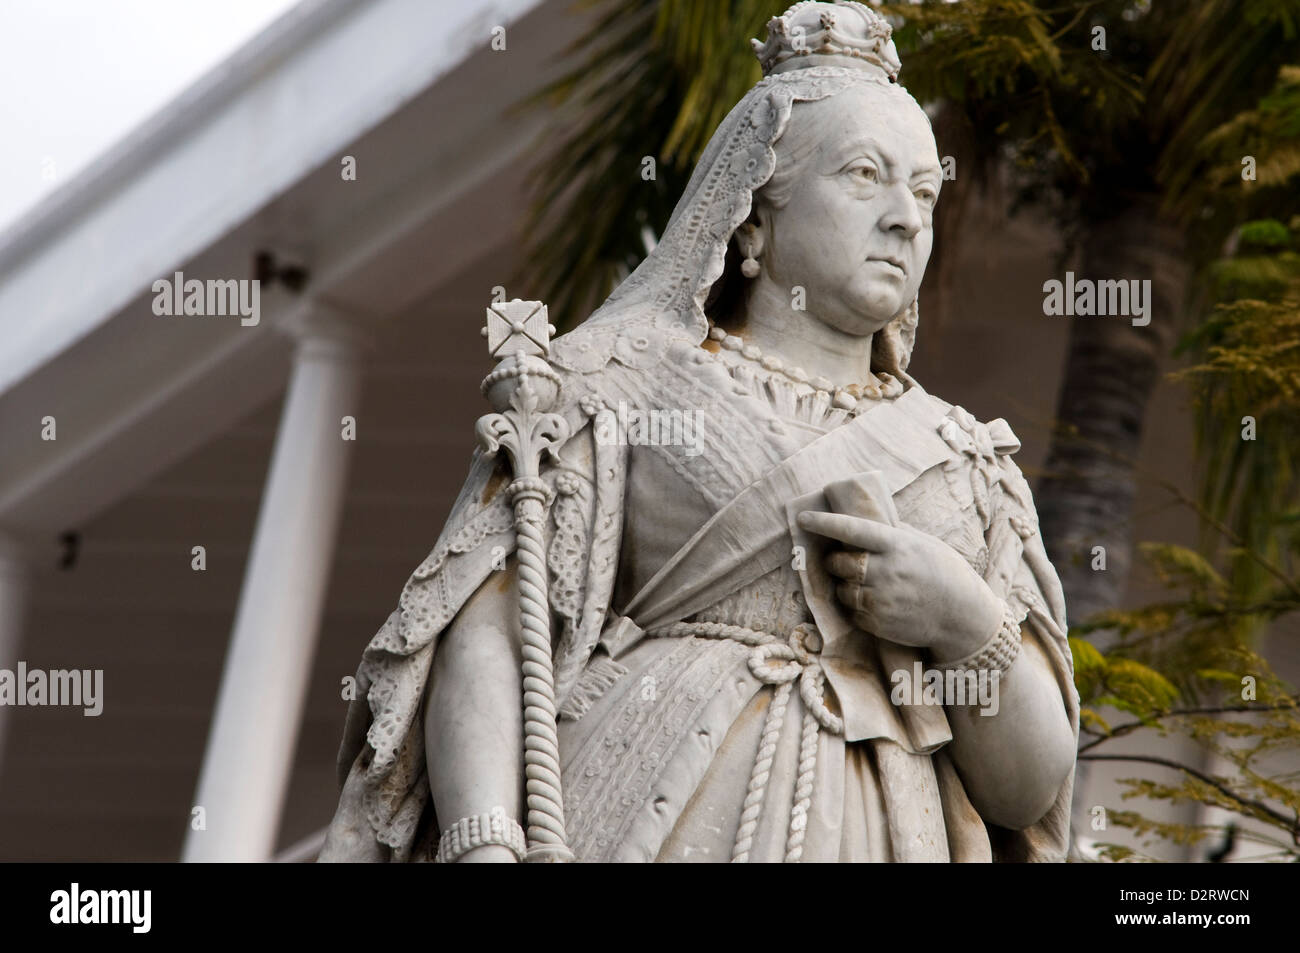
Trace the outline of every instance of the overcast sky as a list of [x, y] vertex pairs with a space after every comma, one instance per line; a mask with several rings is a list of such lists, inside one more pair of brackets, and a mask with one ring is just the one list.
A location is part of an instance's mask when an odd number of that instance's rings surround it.
[[0, 0], [0, 231], [211, 68], [297, 2], [293, 0]]

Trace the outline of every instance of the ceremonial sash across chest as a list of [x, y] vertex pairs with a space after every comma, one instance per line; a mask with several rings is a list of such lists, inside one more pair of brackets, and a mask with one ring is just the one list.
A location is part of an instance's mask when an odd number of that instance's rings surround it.
[[714, 514], [661, 568], [622, 610], [644, 630], [682, 620], [792, 560], [786, 503], [831, 483], [868, 471], [878, 471], [891, 494], [903, 489], [924, 471], [956, 455], [937, 430], [946, 416], [940, 405], [916, 387], [892, 403], [879, 406], [811, 442], [744, 489]]
[[822, 490], [826, 484], [871, 473], [871, 479], [893, 496], [931, 468], [958, 455], [939, 433], [946, 416], [945, 408], [916, 387], [891, 404], [883, 404], [813, 441], [735, 495], [663, 565], [624, 608], [625, 622], [610, 633], [605, 646], [616, 655], [626, 651], [643, 632], [685, 619], [791, 561], [793, 544], [805, 548], [799, 578], [809, 607], [827, 640], [820, 659], [843, 716], [845, 741], [888, 737], [912, 752], [932, 751], [952, 738], [943, 708], [918, 704], [896, 705], [890, 701], [886, 672], [911, 670], [923, 658], [919, 650], [853, 631], [840, 614], [821, 563], [828, 541], [800, 531], [794, 521], [803, 509], [828, 509]]

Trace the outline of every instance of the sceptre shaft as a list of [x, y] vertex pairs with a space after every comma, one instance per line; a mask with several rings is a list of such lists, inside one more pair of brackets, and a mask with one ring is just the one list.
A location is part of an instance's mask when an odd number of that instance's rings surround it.
[[522, 646], [525, 784], [527, 815], [527, 862], [566, 862], [575, 859], [567, 844], [564, 821], [551, 638], [551, 626], [543, 531], [552, 492], [540, 475], [542, 457], [554, 453], [571, 435], [564, 416], [551, 412], [559, 397], [560, 379], [545, 359], [554, 329], [548, 322], [547, 307], [540, 302], [516, 300], [490, 305], [482, 333], [498, 366], [482, 382], [481, 390], [495, 411], [480, 418], [475, 426], [480, 443], [489, 457], [505, 447], [515, 477], [505, 490], [514, 508]]

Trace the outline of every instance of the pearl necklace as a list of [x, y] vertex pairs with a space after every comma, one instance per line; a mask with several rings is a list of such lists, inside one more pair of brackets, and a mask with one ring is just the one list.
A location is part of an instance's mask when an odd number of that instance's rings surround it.
[[862, 399], [878, 400], [895, 398], [903, 393], [903, 383], [885, 372], [876, 373], [868, 372], [869, 381], [864, 384], [837, 385], [824, 376], [812, 378], [800, 367], [785, 368], [783, 361], [774, 356], [764, 355], [758, 347], [747, 343], [741, 338], [711, 324], [708, 337], [718, 343], [722, 349], [735, 352], [747, 360], [757, 363], [768, 371], [779, 374], [798, 384], [803, 384], [829, 396], [831, 405], [836, 409], [851, 412], [857, 410]]

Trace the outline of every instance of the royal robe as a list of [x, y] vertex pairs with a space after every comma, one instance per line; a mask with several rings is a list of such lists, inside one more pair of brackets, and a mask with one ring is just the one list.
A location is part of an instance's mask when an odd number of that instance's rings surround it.
[[[869, 472], [888, 487], [900, 520], [942, 539], [960, 553], [1022, 622], [1023, 656], [1045, 660], [1077, 739], [1078, 713], [1060, 584], [1044, 552], [1030, 490], [1010, 456], [1020, 446], [1003, 420], [984, 424], [914, 385], [902, 396], [855, 416], [802, 412], [809, 402], [756, 371], [727, 366], [702, 346], [635, 333], [620, 335], [611, 360], [597, 371], [565, 375], [562, 410], [575, 434], [544, 475], [555, 491], [547, 538], [565, 814], [570, 845], [580, 861], [725, 861], [731, 859], [758, 760], [765, 757], [761, 809], [748, 815], [746, 860], [779, 861], [789, 855], [793, 805], [801, 805], [799, 858], [804, 861], [1060, 861], [1066, 853], [1072, 773], [1044, 817], [1022, 831], [986, 824], [968, 798], [946, 748], [952, 736], [942, 707], [891, 704], [889, 675], [925, 655], [860, 631], [827, 643], [815, 662], [824, 675], [824, 704], [841, 729], [808, 731], [803, 692], [790, 691], [779, 726], [766, 717], [777, 689], [755, 674], [752, 647], [728, 638], [654, 637], [650, 632], [682, 620], [718, 623], [784, 638], [799, 626], [815, 625], [806, 573], [796, 568], [792, 501], [815, 499], [824, 483]], [[475, 454], [467, 482], [433, 551], [408, 580], [397, 607], [364, 652], [339, 760], [343, 792], [322, 860], [430, 860], [439, 836], [425, 765], [423, 705], [439, 635], [515, 544], [505, 463]], [[704, 425], [687, 440], [649, 444], [605, 427], [620, 407], [698, 412]]]

